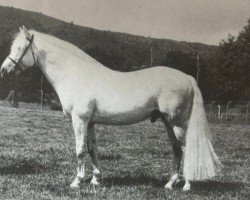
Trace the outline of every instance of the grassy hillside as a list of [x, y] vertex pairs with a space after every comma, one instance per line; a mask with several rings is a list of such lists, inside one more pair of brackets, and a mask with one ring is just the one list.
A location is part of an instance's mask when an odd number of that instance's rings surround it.
[[[12, 8], [0, 6], [0, 43], [1, 47], [10, 43], [19, 26], [24, 25], [29, 28], [31, 28], [51, 34], [68, 41], [88, 52], [94, 57], [101, 59], [100, 61], [109, 66], [119, 70], [130, 71], [129, 67], [133, 66], [150, 65], [150, 48], [153, 47], [154, 55], [154, 64], [160, 64], [167, 59], [167, 54], [172, 51], [186, 53], [190, 53], [190, 49], [189, 49], [182, 44], [184, 44], [194, 49], [205, 51], [209, 53], [215, 50], [217, 47], [198, 43], [179, 42], [167, 39], [154, 39], [147, 37], [137, 36], [129, 34], [111, 32], [109, 31], [102, 31], [90, 28], [75, 25], [72, 23], [67, 23], [57, 19], [38, 13]], [[5, 55], [7, 51], [1, 51], [1, 56]], [[113, 61], [107, 62], [111, 57]], [[123, 68], [125, 63], [125, 70]], [[115, 66], [116, 63], [119, 66]]]
[[[211, 46], [199, 43], [180, 42], [167, 39], [156, 39], [128, 34], [106, 31], [102, 31], [91, 28], [74, 25], [73, 23], [67, 23], [57, 19], [38, 13], [7, 7], [0, 6], [0, 64], [8, 54], [11, 42], [18, 29], [22, 24], [29, 28], [51, 34], [62, 39], [70, 42], [77, 46], [108, 67], [120, 71], [130, 71], [139, 69], [149, 67], [150, 63], [150, 48], [153, 47], [153, 65], [164, 65], [176, 68], [188, 74], [195, 75], [196, 60], [192, 52], [188, 46], [196, 50], [200, 50], [211, 54], [215, 52], [217, 48], [216, 46]], [[40, 90], [39, 83], [40, 75], [36, 72], [29, 72], [23, 77], [18, 77], [18, 88], [20, 100], [27, 101], [36, 101], [35, 97]], [[0, 98], [5, 98], [9, 91], [13, 87], [12, 80], [0, 80], [1, 87], [0, 90]], [[48, 93], [52, 92], [47, 83], [44, 90]], [[32, 79], [31, 77], [30, 73], [32, 73]]]

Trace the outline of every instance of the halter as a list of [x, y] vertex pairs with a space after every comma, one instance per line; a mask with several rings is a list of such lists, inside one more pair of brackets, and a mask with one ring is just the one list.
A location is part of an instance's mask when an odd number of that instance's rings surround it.
[[34, 52], [32, 46], [33, 41], [34, 37], [33, 33], [31, 37], [32, 38], [27, 38], [26, 36], [26, 38], [29, 42], [29, 43], [23, 52], [21, 56], [17, 61], [11, 58], [12, 57], [8, 57], [12, 62], [13, 63], [14, 63], [13, 69], [15, 69], [17, 66], [19, 71], [20, 69], [20, 73], [21, 72], [25, 71], [21, 68], [20, 62], [28, 50], [30, 46], [31, 48], [32, 54], [34, 61], [35, 64], [35, 59]]

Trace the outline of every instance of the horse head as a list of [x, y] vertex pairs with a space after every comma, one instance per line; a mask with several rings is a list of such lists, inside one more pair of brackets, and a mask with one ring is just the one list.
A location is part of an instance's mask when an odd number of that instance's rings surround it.
[[15, 73], [19, 73], [34, 65], [35, 63], [35, 57], [33, 47], [32, 48], [33, 43], [33, 39], [34, 35], [33, 35], [23, 26], [22, 26], [19, 31], [14, 40], [11, 47], [10, 53], [4, 61], [1, 67], [1, 75], [2, 77], [8, 73], [14, 71]]

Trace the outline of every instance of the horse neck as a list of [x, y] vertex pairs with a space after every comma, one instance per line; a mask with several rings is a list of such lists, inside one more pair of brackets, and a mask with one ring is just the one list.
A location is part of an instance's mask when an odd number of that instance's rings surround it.
[[[81, 72], [81, 75], [86, 75], [86, 73], [88, 73], [87, 67], [87, 63], [84, 63], [84, 59], [83, 61], [79, 56], [75, 56], [70, 53], [70, 50], [65, 50], [60, 48], [54, 44], [48, 41], [46, 41], [46, 38], [37, 36], [37, 38], [35, 34], [34, 38], [36, 38], [35, 44], [37, 51], [37, 56], [38, 64], [41, 70], [48, 80], [51, 83], [55, 90], [57, 90], [58, 85], [62, 85], [67, 79], [72, 78], [73, 73]], [[83, 55], [84, 57], [84, 51], [83, 53], [82, 51]]]

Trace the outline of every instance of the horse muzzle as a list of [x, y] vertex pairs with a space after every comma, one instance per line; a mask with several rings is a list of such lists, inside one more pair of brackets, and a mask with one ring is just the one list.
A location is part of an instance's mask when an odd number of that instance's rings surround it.
[[7, 69], [5, 68], [1, 68], [1, 77], [5, 77], [7, 73]]
[[8, 74], [13, 71], [15, 66], [11, 63], [7, 64], [9, 65], [3, 65], [5, 64], [2, 65], [0, 70], [1, 76], [2, 78], [3, 76], [3, 78], [7, 76], [7, 74]]

